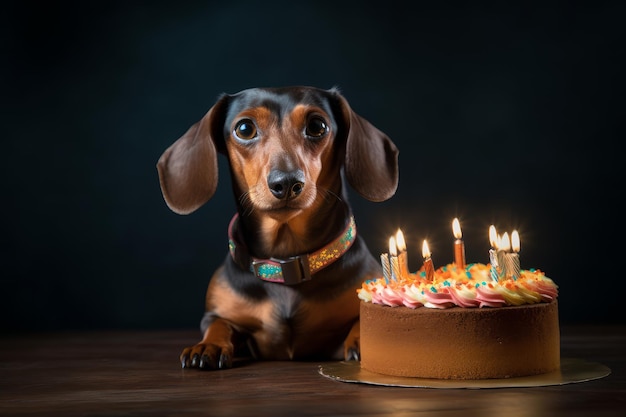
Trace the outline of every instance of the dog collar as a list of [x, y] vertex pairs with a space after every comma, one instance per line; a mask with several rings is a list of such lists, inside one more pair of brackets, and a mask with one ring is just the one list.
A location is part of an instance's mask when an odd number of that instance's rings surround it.
[[228, 227], [229, 245], [229, 251], [234, 261], [247, 267], [249, 265], [250, 271], [261, 280], [290, 285], [294, 285], [311, 279], [312, 275], [331, 264], [338, 259], [350, 248], [356, 237], [356, 226], [354, 218], [351, 214], [348, 224], [342, 233], [334, 240], [322, 248], [309, 254], [305, 254], [282, 259], [275, 258], [261, 259], [249, 256], [246, 261], [245, 245], [237, 245], [234, 236], [235, 229], [239, 214], [235, 214]]

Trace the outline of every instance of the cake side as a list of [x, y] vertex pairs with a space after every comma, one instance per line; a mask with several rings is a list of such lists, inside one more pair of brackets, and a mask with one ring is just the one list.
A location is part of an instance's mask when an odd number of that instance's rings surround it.
[[548, 302], [493, 308], [470, 308], [452, 307], [444, 309], [394, 307], [362, 301], [360, 308], [360, 322], [361, 368], [387, 375], [411, 377], [445, 379], [472, 379], [505, 378], [535, 375], [560, 369], [560, 336], [557, 300]]

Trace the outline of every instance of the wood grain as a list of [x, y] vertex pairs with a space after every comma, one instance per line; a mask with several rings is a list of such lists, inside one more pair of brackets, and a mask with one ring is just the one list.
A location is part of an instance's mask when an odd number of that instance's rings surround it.
[[613, 370], [610, 376], [594, 381], [551, 387], [471, 390], [463, 389], [449, 390], [376, 386], [339, 382], [321, 376], [318, 372], [320, 362], [261, 362], [239, 361], [233, 369], [220, 371], [182, 370], [178, 362], [181, 348], [195, 342], [199, 336], [198, 331], [127, 331], [8, 335], [0, 339], [0, 416], [114, 416], [121, 415], [160, 416], [200, 415], [223, 416], [441, 416], [579, 416], [625, 416], [626, 409], [626, 326], [602, 327], [562, 327], [562, 355], [600, 362]]

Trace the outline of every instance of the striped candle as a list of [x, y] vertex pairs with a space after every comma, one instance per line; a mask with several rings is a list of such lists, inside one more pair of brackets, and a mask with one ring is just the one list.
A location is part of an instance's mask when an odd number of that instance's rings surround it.
[[490, 267], [490, 273], [491, 277], [494, 282], [498, 282], [498, 270], [499, 266], [497, 256], [497, 250], [498, 238], [496, 230], [494, 225], [491, 225], [489, 229], [489, 237], [491, 248], [489, 251]]

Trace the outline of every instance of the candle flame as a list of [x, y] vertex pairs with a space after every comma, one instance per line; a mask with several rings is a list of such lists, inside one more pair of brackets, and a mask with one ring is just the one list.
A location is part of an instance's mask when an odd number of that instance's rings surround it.
[[454, 236], [456, 239], [460, 239], [462, 238], [462, 234], [459, 221], [458, 218], [454, 218], [452, 225], [453, 232]]
[[397, 249], [396, 240], [392, 235], [389, 240], [389, 252], [390, 256], [397, 256]]
[[489, 238], [491, 247], [497, 249], [498, 247], [498, 237], [495, 226], [491, 225], [489, 228]]
[[399, 228], [398, 230], [395, 237], [396, 243], [396, 245], [399, 252], [403, 252], [406, 251], [406, 245], [403, 233]]
[[426, 240], [423, 241], [422, 250], [422, 254], [424, 259], [430, 258], [431, 257], [431, 253], [429, 249], [429, 247]]
[[520, 250], [520, 242], [519, 233], [516, 231], [518, 230], [514, 230], [511, 235], [511, 242], [512, 250], [515, 252], [519, 252]]
[[498, 248], [504, 250], [504, 251], [508, 251], [511, 249], [511, 245], [508, 233], [509, 232], [505, 232], [500, 239], [499, 243], [498, 244]]

